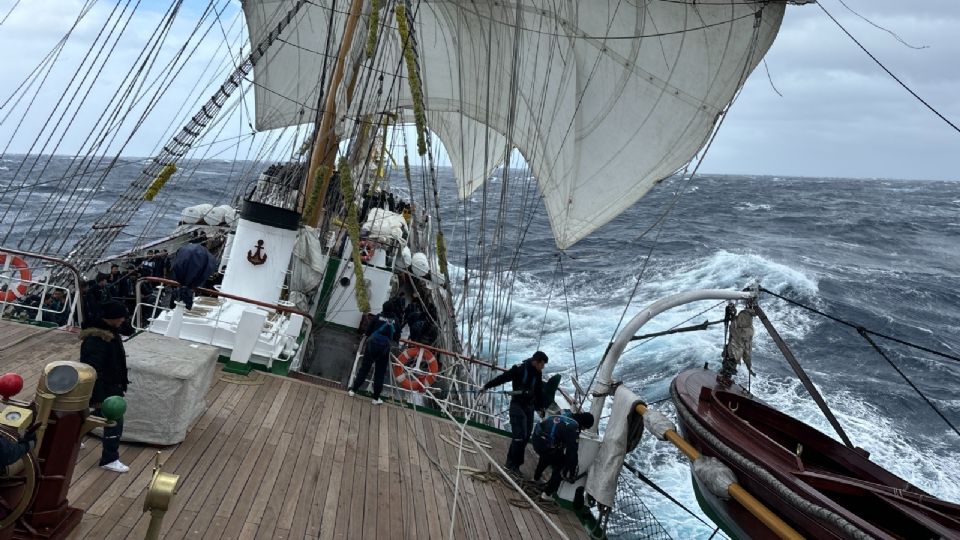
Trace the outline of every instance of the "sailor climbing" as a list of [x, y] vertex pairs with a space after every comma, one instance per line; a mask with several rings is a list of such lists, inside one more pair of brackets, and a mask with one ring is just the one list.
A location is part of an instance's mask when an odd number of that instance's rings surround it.
[[384, 380], [389, 362], [389, 355], [391, 347], [399, 341], [401, 326], [398, 315], [395, 311], [397, 304], [396, 300], [389, 300], [382, 305], [381, 313], [367, 325], [367, 331], [366, 344], [360, 366], [348, 393], [352, 398], [364, 383], [371, 367], [375, 367], [373, 379], [373, 405], [382, 404], [381, 395]]
[[513, 396], [510, 403], [509, 414], [512, 436], [505, 467], [512, 472], [520, 476], [520, 468], [524, 461], [524, 452], [534, 426], [534, 409], [541, 410], [545, 407], [542, 392], [543, 385], [542, 372], [549, 358], [541, 351], [537, 351], [530, 357], [483, 385], [482, 392], [510, 381], [513, 385]]
[[541, 495], [541, 499], [550, 499], [556, 492], [563, 478], [573, 481], [576, 477], [578, 465], [578, 443], [580, 430], [592, 428], [594, 421], [593, 416], [587, 412], [571, 413], [565, 410], [564, 414], [548, 416], [535, 426], [531, 444], [540, 457], [534, 475], [534, 480], [539, 482], [542, 475], [548, 467], [552, 467], [552, 473]]

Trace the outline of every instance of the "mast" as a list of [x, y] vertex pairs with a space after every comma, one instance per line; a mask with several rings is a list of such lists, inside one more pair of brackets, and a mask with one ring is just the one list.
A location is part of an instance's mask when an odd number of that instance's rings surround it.
[[[314, 189], [319, 190], [316, 199], [318, 207], [322, 208], [332, 173], [336, 151], [339, 141], [333, 128], [336, 114], [336, 90], [342, 81], [345, 68], [346, 57], [360, 16], [363, 0], [352, 0], [349, 16], [345, 24], [344, 33], [333, 75], [327, 93], [326, 102], [319, 125], [316, 130], [316, 140], [313, 150], [307, 175], [305, 193], [312, 194]], [[305, 215], [303, 219], [312, 221], [307, 225], [316, 226], [320, 221], [321, 211], [315, 211], [309, 216]], [[322, 178], [315, 178], [321, 166], [325, 166], [326, 170]], [[348, 105], [350, 100], [348, 95]]]

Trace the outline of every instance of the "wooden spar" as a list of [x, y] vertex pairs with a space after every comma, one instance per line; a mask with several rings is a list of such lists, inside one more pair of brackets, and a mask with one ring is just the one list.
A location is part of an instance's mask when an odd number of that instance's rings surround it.
[[[759, 520], [769, 527], [772, 532], [782, 539], [798, 540], [804, 537], [738, 484], [734, 482], [728, 486], [728, 494]], [[694, 447], [673, 429], [664, 432], [664, 437], [675, 446], [693, 462], [702, 456]], [[635, 408], [636, 412], [642, 416], [647, 412], [647, 407], [639, 403]]]
[[[345, 68], [345, 61], [362, 9], [363, 0], [352, 0], [349, 16], [345, 25], [344, 34], [334, 71], [327, 93], [326, 102], [320, 124], [316, 131], [316, 141], [312, 153], [306, 181], [305, 193], [312, 193], [318, 169], [323, 165], [327, 166], [327, 173], [320, 180], [319, 192], [316, 203], [321, 206], [325, 200], [330, 178], [332, 174], [338, 141], [333, 127], [336, 115], [336, 94], [342, 80]], [[307, 225], [316, 226], [322, 213], [317, 211], [315, 222]]]

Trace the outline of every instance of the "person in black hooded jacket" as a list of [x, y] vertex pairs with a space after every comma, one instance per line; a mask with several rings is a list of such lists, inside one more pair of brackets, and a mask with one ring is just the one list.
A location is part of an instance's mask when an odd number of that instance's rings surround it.
[[491, 380], [482, 387], [483, 391], [512, 381], [513, 393], [509, 410], [509, 414], [512, 436], [505, 467], [510, 471], [519, 475], [524, 459], [525, 448], [530, 438], [534, 425], [534, 410], [544, 409], [542, 390], [543, 386], [542, 371], [548, 361], [547, 355], [541, 351], [536, 351], [532, 356]]
[[[80, 333], [81, 342], [80, 361], [89, 365], [95, 369], [97, 376], [89, 404], [96, 415], [101, 415], [100, 406], [109, 396], [123, 396], [129, 383], [125, 352], [121, 337], [127, 317], [126, 308], [119, 302], [111, 301], [102, 305], [100, 318], [94, 321]], [[99, 465], [105, 469], [120, 473], [126, 472], [130, 469], [119, 460], [119, 444], [123, 426], [122, 418], [116, 421], [116, 425], [104, 428], [102, 442], [103, 448]]]

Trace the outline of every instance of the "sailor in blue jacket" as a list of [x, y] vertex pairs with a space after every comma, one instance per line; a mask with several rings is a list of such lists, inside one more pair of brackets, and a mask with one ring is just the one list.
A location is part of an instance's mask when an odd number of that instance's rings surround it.
[[395, 311], [396, 302], [391, 299], [384, 303], [380, 314], [368, 325], [366, 343], [361, 363], [348, 393], [352, 398], [365, 382], [371, 367], [374, 367], [373, 386], [373, 405], [382, 405], [381, 394], [390, 359], [389, 355], [391, 347], [395, 345], [400, 339], [401, 326], [398, 315]]
[[560, 415], [552, 415], [545, 418], [535, 427], [532, 439], [533, 447], [540, 457], [534, 475], [534, 480], [539, 481], [541, 476], [548, 467], [553, 467], [551, 476], [544, 489], [542, 498], [548, 498], [555, 494], [561, 483], [561, 479], [565, 477], [572, 480], [576, 477], [578, 465], [578, 442], [581, 429], [588, 429], [593, 426], [594, 420], [592, 414], [584, 412], [572, 414], [568, 411]]
[[534, 410], [542, 410], [547, 404], [543, 403], [542, 389], [543, 385], [542, 372], [548, 360], [547, 354], [537, 350], [531, 357], [488, 382], [483, 387], [484, 391], [511, 381], [513, 386], [513, 396], [510, 404], [509, 413], [512, 435], [512, 440], [509, 447], [505, 468], [519, 475], [524, 459], [525, 448], [534, 426]]

